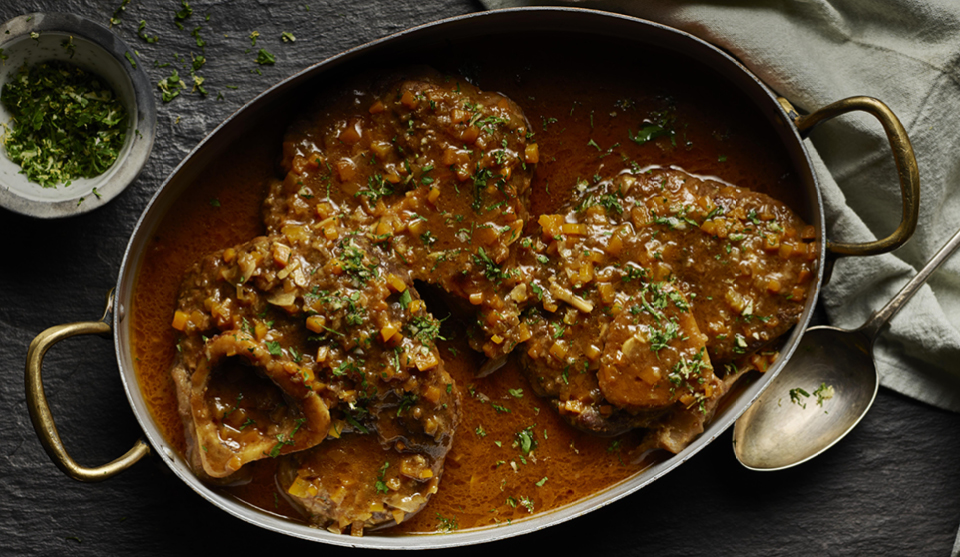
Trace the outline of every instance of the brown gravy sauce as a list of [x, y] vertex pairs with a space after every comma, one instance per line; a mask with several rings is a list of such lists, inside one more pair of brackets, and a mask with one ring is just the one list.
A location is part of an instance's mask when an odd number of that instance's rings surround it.
[[[576, 181], [629, 168], [631, 164], [672, 166], [772, 195], [804, 213], [798, 188], [785, 152], [755, 109], [739, 98], [725, 93], [730, 87], [709, 73], [687, 64], [685, 72], [676, 71], [678, 62], [663, 55], [625, 56], [623, 61], [599, 60], [574, 49], [537, 59], [495, 53], [469, 61], [429, 60], [445, 71], [464, 73], [482, 88], [507, 94], [525, 110], [541, 154], [534, 178], [530, 207], [533, 223], [537, 214], [556, 212], [565, 204]], [[439, 491], [424, 510], [389, 533], [437, 532], [502, 524], [572, 503], [638, 473], [665, 455], [634, 455], [641, 434], [635, 432], [615, 438], [599, 438], [571, 429], [535, 395], [513, 361], [490, 377], [474, 378], [482, 358], [468, 348], [465, 331], [456, 329], [451, 318], [444, 326], [440, 352], [463, 395], [463, 419], [448, 458]], [[184, 270], [204, 255], [264, 233], [259, 213], [267, 179], [274, 175], [286, 121], [271, 121], [256, 139], [239, 142], [221, 161], [207, 169], [173, 206], [156, 231], [139, 269], [133, 309], [134, 351], [140, 385], [156, 422], [172, 445], [183, 453], [184, 437], [169, 369], [175, 357], [177, 333], [170, 324]], [[256, 480], [249, 485], [219, 489], [266, 511], [301, 520], [294, 509], [275, 493], [272, 458], [254, 462]], [[628, 138], [646, 124], [670, 117], [675, 136], [637, 145]], [[517, 443], [524, 430], [537, 441], [535, 450], [524, 458]], [[433, 305], [434, 316], [442, 319], [448, 313], [441, 305]]]

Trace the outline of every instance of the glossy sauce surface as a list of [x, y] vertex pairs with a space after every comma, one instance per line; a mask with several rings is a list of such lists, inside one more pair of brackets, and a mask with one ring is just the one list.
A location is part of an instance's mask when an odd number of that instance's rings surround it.
[[[725, 96], [726, 85], [697, 67], [678, 73], [676, 62], [659, 55], [612, 63], [570, 50], [565, 56], [537, 59], [490, 55], [470, 62], [431, 60], [443, 70], [468, 74], [481, 88], [506, 94], [524, 110], [540, 152], [529, 205], [531, 215], [557, 212], [567, 203], [577, 182], [599, 174], [612, 175], [632, 165], [675, 167], [768, 194], [796, 207], [801, 196], [784, 154], [756, 111], [737, 98]], [[634, 454], [642, 436], [636, 431], [612, 438], [597, 437], [572, 429], [535, 394], [512, 358], [505, 368], [483, 379], [473, 377], [483, 358], [469, 349], [465, 331], [454, 317], [444, 323], [440, 352], [463, 397], [463, 418], [448, 456], [439, 491], [423, 511], [389, 532], [398, 533], [448, 531], [503, 523], [571, 503], [633, 475], [661, 456]], [[163, 220], [142, 262], [134, 301], [135, 355], [142, 389], [158, 424], [175, 447], [184, 451], [183, 430], [168, 369], [175, 358], [177, 333], [170, 324], [180, 282], [186, 269], [204, 255], [264, 233], [259, 210], [268, 180], [275, 177], [285, 122], [272, 122], [258, 139], [243, 142], [200, 177]], [[295, 511], [274, 493], [272, 459], [253, 462], [256, 481], [243, 487], [220, 488], [264, 510], [297, 518]], [[640, 144], [630, 140], [646, 125], [663, 120], [666, 114], [675, 133]], [[440, 320], [449, 314], [442, 304], [427, 305]]]

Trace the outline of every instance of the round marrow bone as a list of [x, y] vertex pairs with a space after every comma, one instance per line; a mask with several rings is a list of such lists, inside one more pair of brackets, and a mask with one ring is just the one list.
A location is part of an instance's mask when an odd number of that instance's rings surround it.
[[[244, 463], [263, 458], [279, 458], [286, 478], [302, 478], [282, 486], [285, 494], [317, 524], [359, 533], [384, 521], [401, 519], [417, 511], [433, 492], [459, 418], [459, 399], [434, 343], [440, 324], [430, 316], [408, 278], [387, 255], [373, 247], [367, 239], [335, 224], [331, 234], [324, 227], [288, 224], [276, 235], [261, 238], [207, 256], [190, 271], [182, 284], [174, 326], [182, 331], [179, 360], [172, 371], [188, 440], [189, 460], [200, 477], [230, 481], [242, 477]], [[396, 470], [411, 470], [418, 461], [423, 473], [418, 482], [434, 479], [434, 489], [417, 490], [423, 497], [400, 501], [379, 499], [347, 486], [350, 496], [320, 512], [314, 506], [310, 490], [302, 489], [314, 466], [303, 450], [324, 445], [337, 438], [329, 452], [375, 440], [384, 456], [395, 453]], [[366, 515], [369, 509], [387, 504], [395, 512]]]

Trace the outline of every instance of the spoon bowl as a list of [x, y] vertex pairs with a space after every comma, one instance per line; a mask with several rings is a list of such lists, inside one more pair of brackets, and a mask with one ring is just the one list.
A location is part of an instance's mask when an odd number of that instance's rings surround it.
[[872, 353], [875, 340], [889, 322], [924, 284], [932, 273], [960, 247], [959, 230], [910, 281], [884, 307], [877, 311], [858, 329], [849, 331], [833, 327], [814, 327], [807, 330], [789, 361], [753, 404], [736, 422], [733, 436], [734, 452], [739, 461], [748, 469], [768, 471], [784, 469], [807, 461], [822, 453], [843, 438], [862, 418], [873, 403], [879, 384], [879, 379]]
[[872, 339], [859, 330], [849, 331], [832, 327], [815, 327], [806, 331], [789, 362], [758, 399], [734, 425], [734, 451], [740, 462], [748, 469], [766, 471], [779, 470], [810, 460], [838, 442], [861, 420], [873, 403], [880, 381], [872, 356]]

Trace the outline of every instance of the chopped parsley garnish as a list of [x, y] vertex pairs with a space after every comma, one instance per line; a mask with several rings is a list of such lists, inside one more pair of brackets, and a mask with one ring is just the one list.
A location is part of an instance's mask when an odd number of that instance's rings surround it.
[[202, 49], [206, 46], [206, 41], [201, 38], [200, 33], [202, 26], [198, 26], [191, 32], [191, 36], [195, 38], [196, 45]]
[[266, 346], [267, 344], [268, 351], [271, 355], [278, 356], [282, 356], [282, 349], [280, 343], [276, 341], [266, 341]]
[[628, 130], [628, 138], [639, 145], [642, 145], [656, 138], [664, 136], [673, 136], [673, 132], [658, 125], [654, 124], [650, 124], [639, 129], [636, 135], [633, 135], [631, 130]]
[[28, 67], [24, 65], [0, 90], [0, 101], [12, 117], [13, 125], [2, 140], [7, 154], [13, 162], [19, 165], [28, 179], [45, 187], [52, 187], [59, 183], [68, 183], [75, 178], [92, 178], [105, 172], [116, 160], [126, 138], [127, 112], [115, 94], [102, 78], [68, 62], [48, 61]]
[[480, 169], [479, 166], [473, 176], [474, 186], [474, 200], [472, 204], [473, 211], [479, 211], [482, 206], [482, 194], [487, 185], [487, 181], [493, 176], [492, 170], [488, 168]]
[[158, 86], [162, 92], [162, 101], [166, 103], [170, 102], [180, 94], [181, 90], [185, 88], [185, 84], [180, 77], [176, 69], [172, 69], [172, 74], [168, 77], [159, 81]]
[[147, 43], [155, 43], [159, 40], [158, 36], [149, 37], [145, 32], [146, 25], [147, 25], [145, 20], [140, 20], [137, 32], [137, 35]]
[[131, 0], [122, 0], [121, 4], [117, 7], [109, 21], [110, 21], [111, 27], [115, 25], [118, 27], [121, 23], [120, 15], [125, 11], [127, 6]]
[[381, 174], [376, 174], [368, 178], [367, 189], [358, 191], [354, 197], [366, 196], [372, 204], [381, 198], [393, 194], [394, 190], [391, 184], [385, 180]]
[[539, 300], [543, 300], [543, 289], [535, 283], [531, 283], [530, 286], [533, 291], [537, 296]]
[[663, 321], [662, 327], [651, 327], [649, 334], [650, 350], [656, 352], [669, 346], [670, 341], [678, 337], [679, 329], [679, 324], [673, 319], [668, 319]]
[[274, 65], [276, 61], [275, 56], [270, 53], [264, 49], [262, 47], [259, 51], [255, 62], [260, 65]]
[[364, 263], [365, 252], [350, 242], [343, 245], [343, 253], [341, 257], [342, 266], [343, 270], [355, 278], [359, 283], [364, 284], [368, 279], [378, 277], [377, 266], [375, 263], [367, 264]]
[[282, 32], [281, 35], [282, 42], [289, 43], [295, 42], [296, 38], [292, 33], [288, 32]]
[[790, 390], [789, 393], [791, 402], [800, 406], [805, 409], [806, 407], [806, 403], [802, 401], [801, 396], [805, 398], [810, 397], [810, 394], [803, 389], [798, 387]]
[[493, 282], [498, 282], [507, 276], [505, 272], [487, 255], [482, 246], [474, 256], [474, 261], [483, 271], [484, 276], [489, 280]]
[[831, 399], [834, 395], [834, 388], [831, 386], [829, 386], [822, 382], [820, 385], [813, 393], [817, 398], [817, 405], [823, 407], [823, 400]]
[[437, 530], [439, 532], [451, 532], [457, 530], [459, 526], [456, 516], [448, 518], [443, 516], [439, 513], [436, 513], [436, 517], [438, 521]]
[[418, 400], [418, 396], [414, 394], [409, 393], [405, 393], [399, 403], [397, 413], [397, 418], [405, 411], [410, 409], [416, 404]]
[[538, 441], [533, 430], [537, 426], [533, 425], [528, 427], [515, 434], [516, 441], [523, 454], [527, 455], [538, 446]]
[[174, 14], [174, 22], [178, 29], [183, 30], [184, 28], [182, 22], [188, 17], [192, 15], [193, 11], [191, 6], [184, 0], [182, 0], [181, 5], [182, 9]]
[[406, 324], [406, 328], [409, 335], [416, 340], [424, 344], [433, 344], [436, 339], [447, 340], [440, 335], [440, 321], [429, 316], [421, 315], [412, 317], [411, 321]]
[[410, 293], [410, 289], [407, 289], [400, 295], [399, 300], [400, 304], [404, 309], [408, 309], [409, 304], [412, 302], [412, 297]]
[[278, 441], [271, 450], [268, 456], [272, 458], [276, 458], [279, 456], [283, 446], [286, 445], [291, 446], [295, 445], [294, 437], [302, 425], [307, 420], [304, 418], [300, 418], [296, 420], [296, 425], [289, 435], [285, 437], [283, 434], [278, 434], [276, 437]]
[[599, 204], [604, 207], [608, 211], [612, 211], [618, 214], [622, 214], [624, 209], [618, 199], [614, 195], [606, 194], [599, 197]]
[[[73, 42], [73, 38], [71, 35], [69, 38], [61, 42], [61, 47], [65, 49], [69, 54], [70, 58], [72, 59], [76, 52], [76, 46]], [[2, 52], [2, 49], [0, 49], [0, 52]]]
[[383, 465], [379, 470], [375, 484], [375, 486], [377, 493], [383, 493], [385, 494], [389, 492], [389, 489], [386, 484], [384, 480], [386, 471], [390, 465], [389, 461], [385, 461]]

